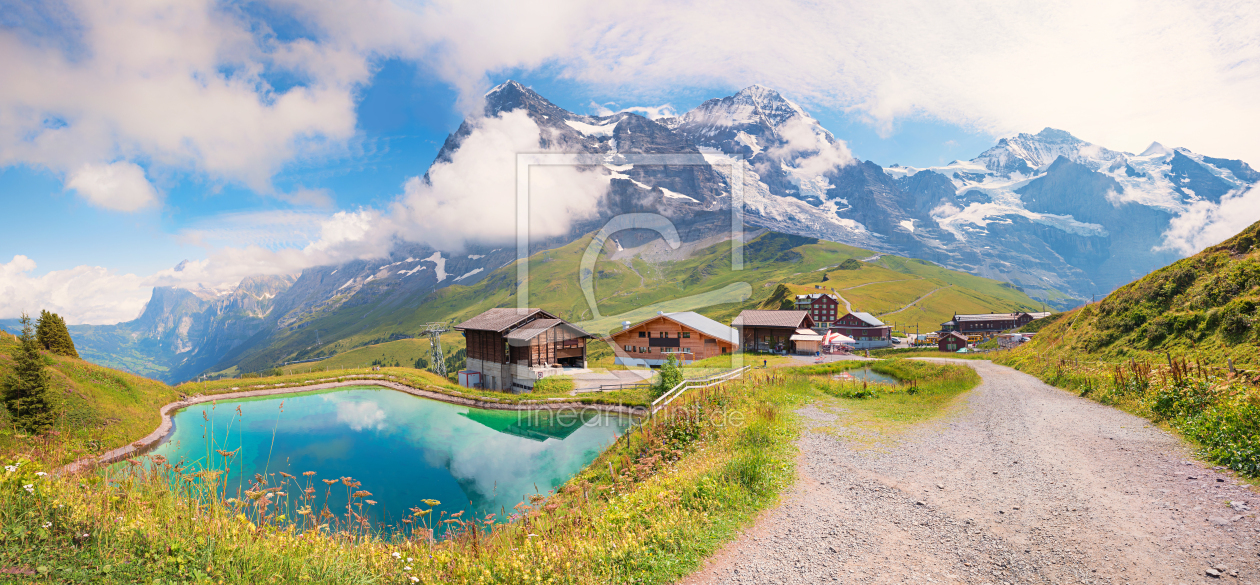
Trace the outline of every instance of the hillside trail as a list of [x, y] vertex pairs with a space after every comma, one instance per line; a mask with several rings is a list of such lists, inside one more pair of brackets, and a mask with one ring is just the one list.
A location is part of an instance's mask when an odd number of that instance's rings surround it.
[[880, 315], [881, 318], [884, 317], [902, 312], [914, 306], [938, 291], [953, 285], [946, 285], [948, 286], [939, 287], [928, 292], [922, 296], [912, 301], [906, 305], [894, 311]]
[[799, 442], [798, 482], [777, 506], [684, 583], [995, 583], [1260, 583], [1256, 541], [1260, 531], [1254, 511], [1260, 499], [1249, 486], [1192, 458], [1184, 442], [1138, 417], [1078, 397], [1009, 368], [982, 361], [958, 361], [977, 368], [984, 382], [961, 398], [943, 417], [921, 424], [870, 449], [870, 432], [844, 425], [843, 406], [820, 401], [799, 411], [807, 428]]

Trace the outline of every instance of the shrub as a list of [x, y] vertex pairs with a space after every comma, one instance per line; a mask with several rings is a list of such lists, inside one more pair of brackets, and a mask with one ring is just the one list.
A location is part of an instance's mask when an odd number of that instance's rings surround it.
[[862, 268], [861, 262], [853, 258], [849, 258], [842, 262], [838, 267], [839, 269], [844, 270], [858, 270]]

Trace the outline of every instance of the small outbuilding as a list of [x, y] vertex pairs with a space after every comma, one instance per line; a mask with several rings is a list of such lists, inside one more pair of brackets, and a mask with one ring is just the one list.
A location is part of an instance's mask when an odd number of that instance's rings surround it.
[[960, 349], [965, 349], [968, 345], [968, 338], [964, 335], [955, 331], [951, 331], [943, 334], [938, 338], [938, 347], [941, 352], [955, 352]]

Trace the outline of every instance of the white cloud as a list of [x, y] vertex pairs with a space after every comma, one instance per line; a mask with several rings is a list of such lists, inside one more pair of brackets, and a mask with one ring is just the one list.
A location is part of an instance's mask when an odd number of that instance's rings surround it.
[[1178, 216], [1171, 220], [1170, 225], [1163, 235], [1163, 241], [1159, 249], [1172, 250], [1185, 255], [1189, 255], [1233, 237], [1256, 221], [1260, 212], [1260, 188], [1253, 188], [1247, 191], [1223, 198], [1219, 205], [1206, 201], [1199, 201], [1192, 204]]
[[52, 271], [40, 276], [31, 276], [37, 265], [35, 261], [23, 255], [16, 255], [8, 263], [0, 264], [0, 316], [16, 317], [24, 312], [36, 317], [42, 309], [58, 313], [70, 324], [107, 324], [132, 319], [138, 316], [150, 294], [149, 289], [144, 287], [140, 277], [130, 274], [119, 274], [103, 267], [81, 266], [66, 270]]
[[[270, 178], [280, 166], [296, 157], [336, 149], [355, 132], [354, 91], [370, 77], [368, 54], [360, 47], [347, 47], [334, 38], [318, 44], [307, 40], [280, 41], [263, 26], [213, 0], [183, 0], [176, 2], [68, 0], [62, 8], [29, 8], [54, 22], [41, 38], [31, 38], [31, 30], [0, 28], [0, 119], [0, 166], [27, 163], [69, 174], [70, 183], [85, 184], [88, 175], [110, 161], [132, 161], [206, 174], [215, 179], [239, 182], [263, 193], [271, 193]], [[134, 190], [122, 199], [88, 189], [85, 193], [90, 201], [114, 209], [128, 209], [140, 192]], [[285, 73], [303, 80], [303, 84], [284, 90], [273, 89], [264, 73]], [[110, 166], [126, 165], [132, 176], [138, 168], [133, 162], [116, 162]]]
[[[429, 183], [417, 176], [406, 182], [403, 196], [392, 206], [392, 220], [399, 237], [411, 241], [424, 242], [440, 249], [458, 251], [470, 242], [499, 243], [514, 241], [516, 234], [516, 154], [539, 152], [540, 129], [521, 109], [498, 117], [479, 120], [475, 129], [464, 140], [449, 163], [436, 163], [429, 171]], [[607, 188], [608, 177], [600, 173], [567, 166], [530, 168], [530, 222], [532, 239], [566, 234], [573, 221], [589, 217], [596, 212], [596, 204]]]
[[808, 155], [796, 161], [796, 166], [802, 174], [808, 177], [815, 177], [853, 161], [852, 155], [844, 142], [837, 140], [833, 142], [828, 141], [821, 128], [814, 124], [812, 120], [799, 116], [793, 116], [780, 129], [780, 137], [784, 140], [783, 144], [772, 149], [767, 153], [772, 157], [787, 161], [801, 152]]
[[[261, 238], [250, 242], [211, 249], [207, 258], [188, 262], [179, 270], [173, 268], [160, 271], [143, 279], [144, 286], [175, 286], [185, 288], [203, 287], [217, 289], [233, 287], [246, 276], [296, 274], [309, 267], [338, 264], [357, 259], [379, 258], [385, 256], [397, 240], [388, 220], [382, 218], [380, 212], [370, 209], [360, 209], [355, 211], [344, 211], [321, 217], [291, 212], [273, 214], [256, 214], [236, 218], [239, 222], [236, 230], [229, 226], [218, 232], [206, 230], [187, 234], [192, 241], [211, 242], [236, 234], [262, 236], [270, 226], [296, 225], [303, 216], [318, 226], [318, 236], [313, 230], [303, 231], [298, 227], [287, 242], [271, 241]], [[303, 233], [313, 238], [299, 246]]]
[[69, 176], [66, 186], [74, 190], [93, 204], [107, 209], [130, 212], [155, 205], [158, 200], [156, 192], [145, 176], [144, 170], [136, 164], [124, 161], [120, 161], [110, 164], [86, 164]]

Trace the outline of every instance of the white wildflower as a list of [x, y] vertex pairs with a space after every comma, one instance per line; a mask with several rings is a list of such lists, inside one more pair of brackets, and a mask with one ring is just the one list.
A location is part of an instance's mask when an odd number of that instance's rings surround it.
[[11, 473], [16, 471], [17, 467], [13, 465], [7, 465], [4, 467], [7, 473]]
[[410, 578], [413, 583], [415, 583], [419, 582], [419, 579], [415, 576], [411, 576]]
[[52, 522], [47, 522], [43, 524], [42, 527], [46, 529], [51, 527], [52, 526]]
[[33, 484], [27, 484], [22, 486], [28, 493], [33, 494], [35, 492]]
[[35, 476], [42, 477], [47, 475], [47, 473], [45, 472], [39, 471], [41, 472], [36, 472]]
[[397, 559], [402, 557], [400, 553], [395, 551], [396, 552], [392, 552], [391, 555], [392, 556]]
[[412, 567], [410, 566], [405, 566], [403, 570], [408, 572], [412, 570]]
[[406, 560], [406, 562], [410, 563], [414, 560], [410, 557], [409, 556]]

